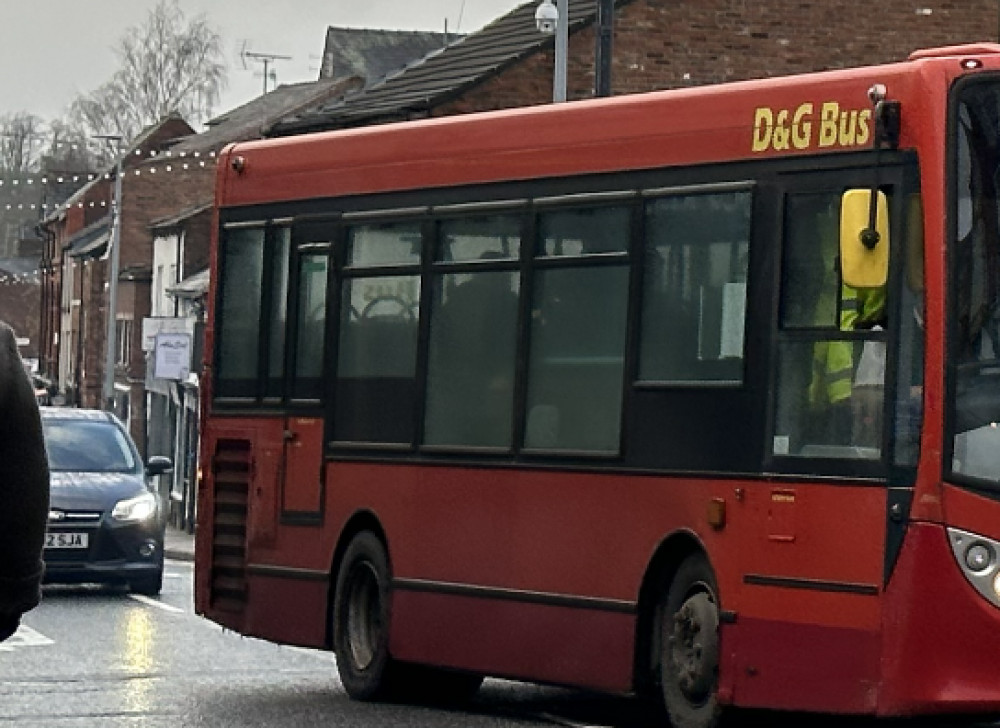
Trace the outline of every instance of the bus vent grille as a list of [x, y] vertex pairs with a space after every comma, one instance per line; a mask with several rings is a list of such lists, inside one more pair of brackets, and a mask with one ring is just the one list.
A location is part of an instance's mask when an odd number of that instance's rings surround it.
[[211, 599], [213, 607], [227, 611], [243, 612], [247, 599], [246, 562], [247, 556], [247, 525], [251, 472], [251, 443], [245, 440], [221, 439], [217, 442], [212, 464], [214, 485], [214, 503], [212, 544]]

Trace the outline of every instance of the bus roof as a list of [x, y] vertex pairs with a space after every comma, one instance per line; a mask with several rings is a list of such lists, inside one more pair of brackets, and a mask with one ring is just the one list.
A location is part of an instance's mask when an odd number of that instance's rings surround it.
[[[904, 111], [925, 118], [942, 118], [945, 90], [953, 77], [984, 68], [1000, 69], [1000, 45], [979, 44], [918, 51], [906, 62], [815, 73], [436, 118], [249, 142], [230, 146], [220, 158], [218, 201], [220, 207], [569, 175], [753, 159], [758, 157], [850, 151], [871, 147], [873, 126], [868, 91], [875, 82], [885, 85], [890, 99], [903, 101]], [[903, 132], [902, 147], [914, 144]], [[942, 93], [926, 93], [932, 85]]]

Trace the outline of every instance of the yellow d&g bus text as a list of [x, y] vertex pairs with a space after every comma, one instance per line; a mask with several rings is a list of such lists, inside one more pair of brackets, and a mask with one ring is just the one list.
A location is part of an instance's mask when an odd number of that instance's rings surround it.
[[831, 101], [821, 104], [818, 117], [813, 102], [806, 102], [793, 109], [774, 109], [770, 107], [758, 107], [755, 112], [752, 147], [752, 152], [803, 150], [812, 148], [851, 147], [865, 145], [871, 140], [870, 126], [872, 114], [871, 108], [842, 110], [839, 103]]

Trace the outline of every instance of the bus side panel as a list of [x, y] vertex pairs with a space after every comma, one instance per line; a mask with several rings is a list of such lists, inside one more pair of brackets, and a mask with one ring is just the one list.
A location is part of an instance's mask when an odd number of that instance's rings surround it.
[[[1000, 653], [999, 610], [978, 594], [962, 575], [953, 555], [944, 529], [940, 524], [912, 523], [909, 528], [899, 559], [888, 586], [885, 610], [883, 661], [885, 682], [878, 711], [885, 715], [911, 715], [930, 712], [996, 712], [1000, 704], [1000, 684], [996, 677], [997, 658]], [[1000, 507], [992, 502], [992, 523], [1000, 522]]]
[[200, 522], [208, 527], [199, 528], [196, 546], [196, 607], [198, 612], [237, 632], [279, 639], [274, 635], [251, 631], [251, 614], [260, 609], [250, 589], [248, 568], [262, 553], [274, 549], [278, 536], [279, 478], [281, 466], [283, 423], [281, 419], [220, 418], [207, 424], [203, 433], [204, 480], [199, 495]]
[[322, 649], [326, 646], [328, 580], [318, 578], [302, 579], [261, 574], [249, 574], [248, 587], [252, 597], [252, 605], [247, 611], [245, 623], [245, 634], [259, 636], [278, 643]]
[[[735, 652], [735, 681], [734, 702], [740, 706], [805, 711], [871, 714], [877, 710], [880, 640], [878, 631], [832, 627], [827, 624], [801, 624], [778, 619], [760, 619], [740, 614], [731, 649]], [[828, 609], [830, 601], [847, 601], [824, 597], [822, 610]], [[774, 593], [775, 601], [781, 602], [781, 594]]]
[[[873, 685], [877, 683], [880, 610], [886, 496], [884, 488], [753, 482], [524, 470], [330, 462], [327, 480], [327, 523], [343, 523], [356, 509], [372, 510], [385, 530], [395, 580], [391, 652], [409, 659], [479, 671], [613, 689], [631, 685], [635, 614], [639, 591], [655, 551], [669, 534], [687, 530], [703, 543], [715, 570], [723, 609], [735, 613], [735, 624], [726, 625], [723, 669], [757, 670], [753, 679], [721, 674], [722, 686], [737, 703], [797, 709], [873, 711]], [[727, 506], [725, 526], [714, 530], [706, 519], [712, 499], [721, 499]], [[793, 589], [748, 583], [754, 576], [799, 582]], [[836, 647], [832, 661], [819, 662], [811, 645]], [[825, 591], [802, 587], [803, 581], [831, 585]], [[861, 593], [842, 593], [843, 585], [860, 585]], [[571, 669], [558, 657], [560, 652], [576, 662]], [[480, 613], [492, 615], [484, 626]]]
[[740, 549], [740, 570], [724, 607], [735, 612], [735, 624], [725, 632], [729, 640], [723, 647], [732, 664], [733, 703], [741, 706], [791, 710], [863, 713], [875, 712], [880, 668], [881, 593], [887, 496], [884, 487], [783, 481], [779, 483], [743, 483], [738, 486], [746, 495], [729, 512], [731, 520], [747, 520], [746, 535], [724, 547]]
[[[393, 593], [392, 653], [402, 660], [421, 661], [432, 655], [435, 664], [474, 671], [482, 670], [487, 656], [490, 674], [540, 682], [559, 683], [624, 694], [632, 689], [631, 676], [633, 661], [632, 647], [635, 625], [634, 615], [594, 610], [398, 590]], [[475, 652], [467, 649], [470, 643], [476, 646]]]

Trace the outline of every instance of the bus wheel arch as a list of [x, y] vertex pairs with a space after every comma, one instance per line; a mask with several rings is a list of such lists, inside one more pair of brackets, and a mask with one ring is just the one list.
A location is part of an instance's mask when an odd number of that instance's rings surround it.
[[482, 675], [399, 661], [392, 656], [388, 648], [391, 613], [391, 563], [386, 536], [377, 518], [370, 511], [355, 514], [344, 529], [338, 542], [331, 568], [331, 584], [328, 605], [328, 645], [336, 655], [337, 667], [345, 690], [352, 699], [370, 701], [402, 699], [413, 702], [444, 705], [457, 703], [469, 698], [477, 691], [483, 680]]
[[675, 728], [710, 728], [718, 723], [720, 712], [717, 697], [720, 652], [718, 630], [720, 608], [716, 578], [705, 550], [695, 534], [679, 531], [663, 541], [650, 562], [640, 591], [637, 624], [635, 684], [639, 694], [660, 702]]

